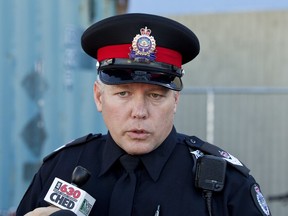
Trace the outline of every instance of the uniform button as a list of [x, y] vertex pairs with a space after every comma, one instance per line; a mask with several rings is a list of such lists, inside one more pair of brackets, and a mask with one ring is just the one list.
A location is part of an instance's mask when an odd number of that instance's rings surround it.
[[191, 138], [190, 138], [190, 142], [194, 144], [197, 142], [193, 139]]

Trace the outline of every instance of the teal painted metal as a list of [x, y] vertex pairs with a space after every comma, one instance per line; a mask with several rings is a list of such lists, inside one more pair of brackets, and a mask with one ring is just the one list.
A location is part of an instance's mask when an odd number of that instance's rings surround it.
[[[77, 0], [31, 0], [27, 1], [11, 0], [1, 0], [0, 5], [0, 27], [1, 31], [0, 50], [0, 88], [1, 92], [0, 121], [0, 215], [4, 215], [3, 211], [17, 206], [27, 187], [45, 155], [62, 145], [73, 139], [91, 132], [105, 132], [106, 130], [100, 114], [96, 110], [93, 99], [93, 84], [96, 77], [95, 62], [83, 53], [80, 46], [80, 35], [91, 21], [110, 15], [115, 12], [114, 5], [109, 1], [89, 0], [85, 1]], [[104, 14], [102, 7], [106, 6], [110, 2]], [[94, 18], [88, 15], [94, 14]]]
[[[13, 187], [16, 183], [13, 174], [9, 171], [14, 169], [15, 163], [15, 155], [14, 151], [15, 145], [11, 140], [13, 139], [13, 126], [15, 123], [15, 119], [13, 113], [15, 104], [13, 100], [10, 99], [14, 97], [13, 87], [14, 83], [15, 69], [15, 59], [11, 50], [13, 42], [11, 36], [12, 31], [13, 33], [13, 25], [14, 19], [13, 15], [8, 12], [5, 8], [12, 8], [12, 1], [6, 1], [1, 3], [0, 10], [0, 24], [1, 28], [0, 41], [0, 99], [1, 101], [0, 110], [0, 156], [0, 205], [3, 209], [3, 207], [7, 207], [9, 203], [11, 203], [13, 199], [13, 195], [9, 196], [8, 194], [13, 194]], [[1, 208], [0, 209], [0, 216], [1, 214]]]

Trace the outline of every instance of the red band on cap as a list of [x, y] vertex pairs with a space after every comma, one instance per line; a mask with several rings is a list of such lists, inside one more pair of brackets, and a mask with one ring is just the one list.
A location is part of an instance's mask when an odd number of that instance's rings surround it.
[[[119, 45], [112, 45], [103, 47], [98, 49], [97, 56], [97, 60], [100, 62], [106, 59], [117, 58], [129, 58], [129, 56], [131, 44], [123, 44]], [[181, 68], [182, 62], [182, 57], [180, 53], [174, 50], [169, 49], [162, 47], [156, 47], [156, 62], [160, 62], [176, 66], [180, 68]]]

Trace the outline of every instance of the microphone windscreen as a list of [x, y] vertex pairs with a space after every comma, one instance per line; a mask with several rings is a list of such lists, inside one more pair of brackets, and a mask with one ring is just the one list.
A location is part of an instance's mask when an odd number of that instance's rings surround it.
[[57, 211], [51, 214], [50, 216], [77, 216], [75, 213], [69, 210], [60, 210], [58, 211]]

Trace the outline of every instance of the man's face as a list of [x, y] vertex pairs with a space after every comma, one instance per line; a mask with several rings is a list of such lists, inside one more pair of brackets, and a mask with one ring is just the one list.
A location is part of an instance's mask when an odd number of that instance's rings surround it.
[[98, 111], [102, 112], [103, 118], [110, 133], [116, 143], [129, 154], [143, 154], [151, 152], [159, 146], [165, 139], [171, 131], [173, 126], [173, 121], [179, 97], [179, 93], [160, 86], [155, 85], [138, 83], [115, 85], [106, 85], [95, 82], [94, 89], [94, 98]]

